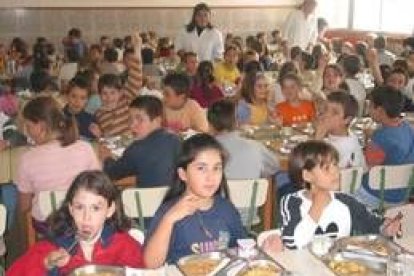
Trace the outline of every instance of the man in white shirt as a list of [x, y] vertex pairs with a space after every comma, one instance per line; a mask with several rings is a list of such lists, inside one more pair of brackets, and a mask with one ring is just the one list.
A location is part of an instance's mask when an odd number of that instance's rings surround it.
[[283, 40], [287, 41], [287, 45], [289, 49], [294, 46], [298, 46], [305, 50], [309, 48], [316, 42], [317, 36], [317, 21], [314, 13], [317, 3], [315, 0], [304, 0], [301, 6], [297, 9], [291, 12], [288, 17], [284, 23], [282, 30], [282, 36]]
[[205, 3], [200, 3], [195, 6], [191, 22], [181, 31], [175, 41], [175, 47], [177, 51], [194, 52], [196, 53], [200, 61], [208, 60], [213, 62], [214, 61], [222, 58], [224, 50], [224, 46], [222, 34], [219, 30], [212, 26], [210, 20], [211, 14], [210, 9]]

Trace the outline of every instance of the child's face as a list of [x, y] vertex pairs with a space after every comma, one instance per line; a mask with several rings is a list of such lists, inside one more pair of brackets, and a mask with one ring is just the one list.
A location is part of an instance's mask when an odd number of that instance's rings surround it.
[[396, 73], [392, 73], [387, 79], [386, 84], [393, 88], [397, 90], [401, 90], [405, 87], [406, 83], [406, 78], [404, 74]]
[[224, 56], [225, 61], [229, 64], [236, 65], [238, 61], [238, 52], [236, 50], [230, 49], [232, 50], [228, 50]]
[[160, 117], [154, 118], [152, 121], [144, 109], [131, 108], [129, 109], [130, 119], [130, 129], [135, 138], [140, 139], [138, 140], [143, 139], [148, 136], [151, 132], [160, 127], [161, 127], [161, 119]]
[[105, 221], [113, 215], [115, 211], [115, 205], [113, 202], [110, 206], [107, 200], [103, 197], [93, 192], [84, 189], [80, 189], [75, 195], [69, 205], [69, 211], [74, 221], [77, 228], [78, 232], [82, 235], [88, 236], [90, 238], [95, 237], [100, 232], [104, 225]]
[[187, 73], [189, 73], [191, 75], [195, 75], [197, 71], [198, 65], [198, 58], [195, 56], [188, 56], [186, 59], [185, 68]]
[[303, 171], [303, 177], [305, 181], [311, 184], [311, 190], [334, 191], [339, 190], [340, 176], [340, 172], [337, 163], [330, 162], [329, 164], [323, 165], [318, 165], [310, 171], [306, 170]]
[[84, 110], [88, 100], [88, 91], [85, 89], [78, 87], [74, 87], [68, 92], [67, 99], [67, 103], [70, 110], [75, 114], [76, 114]]
[[180, 109], [185, 103], [187, 99], [186, 95], [184, 94], [177, 94], [171, 87], [167, 86], [165, 86], [164, 89], [164, 101], [166, 106], [173, 109]]
[[337, 73], [335, 69], [329, 68], [327, 68], [323, 77], [323, 80], [324, 88], [330, 91], [332, 91], [338, 89], [342, 79], [341, 75]]
[[282, 92], [287, 102], [290, 102], [298, 100], [298, 96], [300, 91], [300, 87], [295, 80], [285, 79], [281, 84]]
[[121, 92], [118, 88], [104, 86], [102, 89], [102, 91], [100, 93], [100, 97], [102, 102], [102, 106], [106, 108], [115, 108], [117, 105], [121, 97]]
[[345, 118], [343, 106], [337, 103], [328, 101], [327, 100], [323, 114], [322, 113], [319, 119], [324, 122], [324, 124], [327, 129], [328, 133], [335, 133], [343, 131], [344, 129], [346, 130], [350, 120], [350, 118]]
[[268, 91], [268, 83], [266, 79], [264, 78], [260, 78], [255, 82], [254, 89], [254, 95], [255, 99], [260, 100], [265, 100], [267, 99]]
[[216, 150], [212, 149], [208, 149], [202, 151], [198, 153], [194, 161], [189, 164], [186, 169], [180, 168], [179, 167], [178, 172], [180, 179], [186, 183], [186, 193], [192, 195], [199, 197], [204, 199], [211, 198], [219, 188], [222, 179], [223, 173], [223, 166], [222, 159], [220, 153]]
[[43, 122], [34, 122], [30, 120], [26, 119], [24, 121], [24, 128], [27, 135], [28, 136], [38, 145], [43, 143], [46, 138], [46, 130], [45, 123]]

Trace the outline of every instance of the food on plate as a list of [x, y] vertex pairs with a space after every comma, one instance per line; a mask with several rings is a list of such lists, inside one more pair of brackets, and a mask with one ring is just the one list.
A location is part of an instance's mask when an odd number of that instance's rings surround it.
[[351, 242], [347, 244], [349, 245], [361, 248], [372, 252], [380, 256], [384, 256], [385, 257], [389, 255], [389, 250], [388, 248], [382, 241], [378, 240], [365, 240], [367, 241], [361, 240], [356, 240]]
[[267, 276], [280, 275], [279, 272], [280, 272], [276, 267], [268, 265], [264, 266], [258, 265], [254, 266], [252, 266], [246, 270], [237, 275], [240, 276]]
[[339, 261], [335, 260], [333, 260], [329, 262], [329, 266], [336, 274], [346, 276], [362, 276], [367, 275], [368, 272], [367, 267], [357, 262], [353, 261], [347, 261], [343, 260]]
[[221, 260], [211, 259], [202, 259], [198, 258], [196, 259], [188, 260], [184, 263], [179, 265], [180, 269], [182, 270], [185, 275], [192, 276], [203, 276], [207, 275], [213, 271], [219, 264]]

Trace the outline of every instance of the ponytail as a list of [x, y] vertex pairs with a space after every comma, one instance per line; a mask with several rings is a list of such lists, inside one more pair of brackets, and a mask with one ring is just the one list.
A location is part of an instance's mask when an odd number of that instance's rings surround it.
[[78, 129], [74, 116], [72, 115], [67, 116], [63, 115], [63, 118], [60, 130], [60, 135], [58, 139], [63, 147], [67, 146], [75, 142], [79, 138]]
[[56, 100], [51, 97], [47, 96], [39, 96], [28, 102], [25, 106], [23, 112], [23, 117], [27, 120], [37, 123], [40, 122], [44, 122], [47, 127], [50, 134], [57, 133], [57, 140], [59, 140], [62, 146], [67, 146], [75, 142], [78, 138], [78, 131], [75, 119], [73, 116], [66, 116], [63, 111], [60, 107]]

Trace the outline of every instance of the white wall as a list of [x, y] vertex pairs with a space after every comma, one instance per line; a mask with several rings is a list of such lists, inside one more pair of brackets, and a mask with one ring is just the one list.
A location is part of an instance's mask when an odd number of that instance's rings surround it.
[[[16, 36], [20, 36], [31, 42], [38, 36], [45, 36], [57, 44], [71, 27], [79, 27], [88, 41], [95, 41], [103, 34], [113, 37], [129, 34], [135, 29], [156, 31], [161, 36], [167, 35], [173, 37], [182, 26], [188, 22], [191, 16], [192, 8], [174, 8], [28, 8], [0, 9], [0, 41], [4, 43]], [[212, 9], [212, 23], [225, 33], [230, 32], [241, 35], [253, 34], [259, 31], [269, 31], [280, 27], [286, 16], [294, 6], [285, 5], [276, 7], [218, 7]], [[70, 2], [62, 0], [52, 0], [56, 2]], [[15, 1], [13, 0], [0, 0], [1, 6], [3, 1]]]

